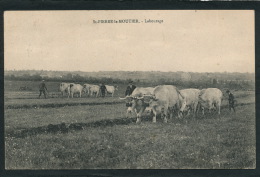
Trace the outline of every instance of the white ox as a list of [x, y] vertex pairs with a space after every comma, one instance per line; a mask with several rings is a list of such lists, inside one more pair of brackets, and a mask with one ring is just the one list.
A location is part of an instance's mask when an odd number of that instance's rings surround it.
[[112, 96], [113, 97], [115, 90], [118, 90], [118, 86], [115, 86], [105, 85], [107, 93], [111, 94]]
[[206, 89], [202, 89], [200, 92], [199, 97], [199, 103], [202, 109], [203, 116], [204, 114], [204, 109], [207, 108], [210, 112], [216, 105], [216, 107], [218, 110], [218, 114], [220, 114], [221, 104], [223, 96], [223, 94], [221, 90], [217, 88], [210, 88]]
[[60, 85], [59, 90], [60, 91], [62, 96], [66, 93], [67, 93], [69, 98], [70, 94], [70, 85], [74, 83], [66, 83], [62, 82]]
[[85, 95], [90, 96], [90, 92], [91, 94], [90, 89], [92, 85], [93, 84], [84, 84], [83, 87], [83, 91], [87, 94]]
[[[182, 113], [186, 110], [191, 109], [192, 112], [193, 110], [193, 114], [195, 117], [196, 113], [197, 107], [198, 106], [200, 90], [199, 89], [195, 89], [189, 88], [191, 89], [186, 89], [180, 90], [181, 95], [185, 98], [180, 98], [181, 104], [180, 112]], [[189, 112], [188, 113], [189, 115]]]
[[137, 87], [132, 93], [130, 96], [126, 96], [125, 98], [119, 98], [125, 100], [128, 106], [127, 113], [126, 111], [126, 116], [127, 118], [129, 114], [135, 111], [135, 112], [137, 115], [137, 119], [136, 123], [140, 122], [140, 117], [141, 119], [142, 114], [147, 107], [149, 106], [148, 104], [144, 102], [143, 96], [146, 94], [152, 94], [152, 93], [154, 89], [153, 87]]
[[70, 84], [70, 90], [71, 98], [73, 98], [74, 94], [76, 93], [80, 94], [79, 95], [80, 98], [82, 93], [83, 87], [83, 86], [79, 84]]
[[90, 93], [91, 96], [96, 95], [96, 97], [98, 97], [100, 92], [100, 86], [96, 85], [91, 85], [89, 89]]
[[183, 97], [175, 86], [169, 85], [162, 85], [155, 87], [155, 88], [152, 94], [153, 95], [144, 95], [144, 101], [145, 103], [149, 103], [149, 107], [151, 107], [153, 114], [153, 121], [155, 124], [156, 120], [156, 116], [160, 114], [161, 114], [161, 116], [164, 120], [165, 123], [167, 123], [167, 117], [169, 113], [171, 119], [172, 116], [175, 109], [176, 110], [179, 117], [180, 103], [180, 97], [184, 98]]

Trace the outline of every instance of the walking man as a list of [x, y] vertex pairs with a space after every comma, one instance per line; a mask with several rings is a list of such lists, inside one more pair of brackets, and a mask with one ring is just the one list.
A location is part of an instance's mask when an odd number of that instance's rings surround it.
[[42, 93], [43, 93], [46, 100], [46, 94], [47, 88], [45, 84], [45, 82], [43, 79], [39, 86], [39, 92], [40, 90], [39, 99]]
[[232, 108], [235, 113], [235, 108], [234, 104], [235, 100], [234, 95], [228, 90], [225, 92], [227, 93], [229, 97], [228, 96], [229, 104], [229, 108], [230, 112]]

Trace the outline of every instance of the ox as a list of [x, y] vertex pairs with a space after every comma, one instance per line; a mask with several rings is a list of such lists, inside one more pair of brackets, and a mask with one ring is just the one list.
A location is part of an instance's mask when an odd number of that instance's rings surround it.
[[176, 110], [179, 117], [180, 103], [180, 97], [184, 98], [180, 93], [176, 87], [171, 85], [161, 85], [156, 87], [151, 95], [144, 95], [144, 102], [149, 104], [149, 107], [151, 107], [153, 114], [153, 121], [155, 124], [156, 120], [156, 116], [160, 114], [161, 114], [161, 116], [164, 120], [165, 123], [167, 123], [167, 118], [168, 114], [170, 114], [170, 118], [172, 117], [174, 110]]
[[223, 96], [223, 95], [222, 91], [217, 88], [210, 88], [206, 89], [202, 89], [199, 94], [199, 103], [202, 109], [203, 116], [204, 114], [204, 110], [206, 107], [209, 111], [209, 112], [216, 107], [218, 110], [218, 114], [220, 115], [221, 104]]
[[67, 93], [69, 98], [70, 95], [70, 85], [75, 83], [66, 83], [62, 82], [60, 85], [59, 90], [60, 91], [62, 96], [66, 93]]
[[112, 98], [116, 89], [117, 90], [118, 90], [118, 86], [113, 86], [105, 85], [106, 89], [106, 92], [112, 95]]
[[96, 97], [98, 97], [100, 92], [100, 86], [96, 85], [91, 85], [89, 89], [90, 91], [90, 95], [93, 96], [91, 95], [96, 95]]
[[87, 96], [90, 96], [90, 92], [91, 94], [90, 89], [92, 85], [90, 84], [84, 84], [83, 86], [83, 90], [81, 90], [85, 92]]
[[[196, 113], [197, 107], [198, 106], [200, 90], [198, 89], [182, 89], [184, 90], [180, 90], [181, 95], [185, 98], [181, 99], [183, 98], [180, 99], [181, 103], [180, 113], [181, 112], [182, 114], [184, 110], [188, 110], [189, 107], [192, 112], [193, 110], [193, 114], [195, 117]], [[189, 115], [189, 112], [188, 113]]]
[[79, 97], [81, 97], [82, 92], [83, 88], [83, 86], [79, 84], [70, 84], [70, 92], [72, 99], [75, 93], [79, 93]]
[[129, 113], [135, 112], [137, 115], [137, 119], [136, 123], [139, 123], [141, 118], [142, 114], [147, 107], [149, 105], [145, 103], [143, 97], [146, 94], [152, 94], [154, 88], [150, 87], [145, 87], [147, 88], [141, 87], [137, 87], [132, 93], [130, 96], [126, 96], [125, 98], [121, 98], [119, 99], [124, 99], [126, 101], [128, 108], [126, 113], [126, 117], [128, 117]]

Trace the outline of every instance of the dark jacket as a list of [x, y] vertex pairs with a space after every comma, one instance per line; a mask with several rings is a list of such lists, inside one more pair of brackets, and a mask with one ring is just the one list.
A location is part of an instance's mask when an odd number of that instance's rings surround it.
[[229, 99], [228, 97], [229, 102], [234, 102], [234, 98], [235, 99], [233, 94], [231, 93], [229, 93]]
[[39, 90], [43, 91], [47, 90], [47, 88], [44, 82], [42, 83], [40, 83], [39, 88]]
[[105, 85], [101, 85], [100, 88], [101, 92], [105, 92], [106, 90], [106, 86]]
[[126, 90], [125, 95], [126, 96], [127, 96], [131, 95], [134, 90], [136, 87], [135, 85], [132, 85], [132, 87], [129, 85]]

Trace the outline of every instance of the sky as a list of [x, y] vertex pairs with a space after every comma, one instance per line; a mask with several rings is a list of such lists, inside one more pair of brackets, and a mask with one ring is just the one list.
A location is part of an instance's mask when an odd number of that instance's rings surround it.
[[[247, 72], [254, 73], [255, 69], [254, 10], [145, 10], [124, 11], [120, 10], [110, 11], [94, 11], [6, 11], [4, 14], [4, 66], [5, 70], [28, 70], [84, 71], [88, 72], [97, 71], [167, 71], [204, 72]], [[122, 19], [136, 19], [141, 23], [93, 23], [93, 20], [120, 20]], [[163, 20], [163, 23], [144, 23], [148, 19], [155, 20]]]

